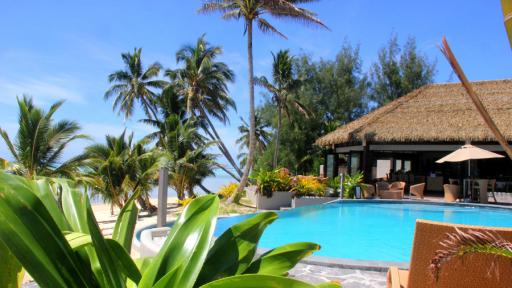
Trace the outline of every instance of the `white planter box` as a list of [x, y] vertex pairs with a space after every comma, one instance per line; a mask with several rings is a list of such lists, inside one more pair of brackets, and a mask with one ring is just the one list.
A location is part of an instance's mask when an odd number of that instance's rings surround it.
[[292, 203], [292, 193], [290, 192], [273, 192], [272, 197], [269, 198], [263, 195], [257, 194], [257, 209], [260, 210], [280, 210], [281, 207], [291, 207]]
[[146, 229], [142, 232], [140, 238], [140, 246], [139, 251], [140, 257], [152, 257], [157, 255], [169, 233], [171, 229], [170, 227], [163, 227], [159, 228]]
[[337, 197], [302, 197], [300, 198], [294, 198], [292, 202], [292, 208], [296, 208], [300, 207], [307, 206], [322, 204], [340, 199]]

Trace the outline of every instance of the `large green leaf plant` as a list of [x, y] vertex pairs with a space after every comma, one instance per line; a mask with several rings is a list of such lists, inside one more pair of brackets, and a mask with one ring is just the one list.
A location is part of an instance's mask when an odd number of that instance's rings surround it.
[[[294, 243], [273, 249], [257, 257], [256, 252], [259, 240], [265, 228], [277, 218], [277, 214], [272, 212], [261, 213], [230, 228], [214, 241], [213, 236], [220, 202], [216, 195], [198, 197], [189, 204], [175, 222], [160, 252], [153, 258], [131, 259], [130, 252], [138, 211], [134, 201], [137, 195], [132, 196], [122, 210], [115, 225], [112, 239], [103, 236], [95, 218], [86, 193], [69, 182], [58, 179], [48, 179], [30, 180], [0, 171], [0, 243], [14, 256], [2, 259], [3, 268], [9, 266], [5, 261], [19, 262], [40, 287], [174, 287], [178, 288], [197, 287], [229, 287], [233, 288], [256, 287], [294, 287], [299, 288], [340, 287], [332, 282], [316, 286], [283, 276], [300, 261], [320, 248], [317, 244], [305, 242]], [[19, 276], [0, 277], [0, 287], [19, 287]], [[62, 209], [56, 200], [57, 190], [62, 200]], [[14, 267], [13, 274], [21, 269]]]

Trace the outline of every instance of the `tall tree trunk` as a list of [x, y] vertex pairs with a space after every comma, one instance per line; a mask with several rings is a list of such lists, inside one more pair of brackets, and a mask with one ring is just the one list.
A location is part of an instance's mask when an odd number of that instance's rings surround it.
[[240, 198], [236, 196], [242, 192], [247, 184], [250, 171], [253, 164], [254, 153], [256, 141], [255, 132], [255, 118], [254, 95], [254, 84], [253, 61], [253, 22], [251, 18], [247, 22], [247, 39], [248, 61], [249, 92], [249, 106], [250, 131], [249, 148], [246, 166], [244, 168], [244, 172], [239, 186], [237, 190], [228, 200], [228, 203]]
[[280, 138], [280, 134], [282, 119], [282, 111], [280, 106], [278, 102], [278, 120], [275, 138], [274, 156], [273, 161], [273, 168], [276, 169], [278, 164], [279, 150]]
[[216, 166], [225, 172], [234, 179], [238, 182], [242, 181], [239, 179], [241, 178], [239, 178], [225, 167], [217, 163], [217, 165]]
[[219, 150], [223, 153], [226, 158], [230, 163], [233, 167], [239, 176], [242, 176], [243, 174], [241, 170], [236, 163], [226, 147], [223, 141], [222, 141], [213, 124], [204, 110], [204, 109], [201, 105], [200, 110], [201, 116], [206, 120], [212, 132], [213, 132], [214, 138], [213, 140], [217, 141], [217, 145], [219, 146]]
[[213, 192], [208, 189], [201, 183], [197, 185], [207, 194], [213, 194]]
[[443, 45], [441, 50], [449, 62], [462, 84], [483, 120], [486, 125], [491, 131], [510, 159], [512, 159], [512, 149], [508, 143], [507, 139], [503, 135], [489, 114], [479, 97], [473, 89], [471, 84], [467, 78], [464, 72], [460, 66], [447, 41], [446, 38], [443, 38]]

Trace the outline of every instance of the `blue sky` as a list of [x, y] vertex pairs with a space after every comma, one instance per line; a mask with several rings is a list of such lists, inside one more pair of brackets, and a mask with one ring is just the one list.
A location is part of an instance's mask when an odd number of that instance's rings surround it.
[[[229, 64], [238, 77], [230, 90], [239, 110], [230, 112], [231, 124], [220, 128], [220, 132], [230, 148], [236, 154], [235, 142], [240, 115], [245, 117], [248, 111], [246, 45], [241, 22], [228, 22], [221, 20], [218, 14], [200, 15], [196, 13], [201, 0], [101, 1], [96, 0], [84, 1], [19, 1], [4, 1], [0, 21], [0, 126], [14, 136], [17, 126], [16, 95], [27, 94], [33, 96], [36, 102], [45, 107], [59, 99], [66, 99], [65, 104], [55, 117], [76, 120], [83, 126], [83, 132], [102, 142], [105, 134], [119, 134], [126, 126], [140, 138], [151, 130], [135, 120], [141, 117], [140, 111], [131, 121], [125, 122], [123, 118], [112, 112], [111, 103], [103, 100], [104, 91], [108, 88], [107, 75], [123, 66], [119, 55], [136, 47], [143, 47], [143, 62], [148, 63], [158, 61], [166, 67], [175, 67], [174, 53], [184, 44], [194, 42], [201, 34], [206, 33], [208, 41], [225, 49], [221, 59]], [[512, 56], [503, 26], [499, 0], [439, 0], [421, 1], [399, 0], [380, 1], [374, 0], [323, 0], [307, 7], [317, 12], [319, 17], [330, 27], [331, 31], [304, 27], [297, 23], [289, 23], [273, 19], [273, 23], [288, 36], [288, 40], [256, 33], [254, 41], [255, 75], [269, 75], [272, 58], [270, 52], [288, 48], [295, 54], [306, 53], [317, 59], [332, 59], [345, 39], [360, 46], [362, 59], [366, 68], [376, 59], [378, 49], [384, 45], [392, 33], [396, 33], [402, 44], [408, 36], [416, 36], [418, 48], [432, 59], [437, 59], [437, 82], [446, 82], [451, 79], [456, 80], [437, 47], [445, 34], [469, 78], [475, 80], [511, 78]], [[81, 142], [70, 146], [65, 157], [79, 153], [87, 143]], [[4, 144], [0, 141], [0, 157], [10, 158]], [[264, 100], [257, 92], [257, 104]]]

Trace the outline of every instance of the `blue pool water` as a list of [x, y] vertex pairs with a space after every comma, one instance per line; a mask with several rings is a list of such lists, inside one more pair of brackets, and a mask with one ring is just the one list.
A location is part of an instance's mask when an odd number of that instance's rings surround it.
[[[351, 259], [408, 262], [410, 258], [415, 223], [416, 219], [422, 219], [462, 224], [507, 227], [512, 227], [512, 210], [506, 209], [471, 206], [460, 206], [404, 203], [346, 202], [339, 202], [325, 205], [306, 207], [279, 212], [279, 218], [267, 228], [260, 242], [259, 247], [264, 248], [272, 248], [292, 242], [303, 241], [310, 241], [320, 244], [322, 248], [314, 255]], [[222, 218], [218, 220], [215, 236], [219, 236], [232, 225], [248, 218], [253, 215], [243, 215], [234, 217]]]

